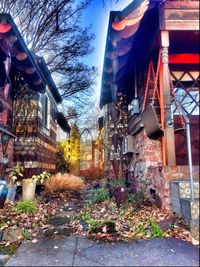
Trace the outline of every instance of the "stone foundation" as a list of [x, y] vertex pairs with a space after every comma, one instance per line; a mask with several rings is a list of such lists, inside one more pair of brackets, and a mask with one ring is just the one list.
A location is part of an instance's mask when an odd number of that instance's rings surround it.
[[[134, 137], [136, 153], [135, 152], [126, 165], [126, 169], [128, 170], [128, 179], [133, 181], [135, 193], [145, 192], [146, 196], [150, 194], [150, 189], [154, 189], [157, 196], [161, 199], [162, 205], [162, 209], [171, 209], [170, 188], [170, 181], [175, 180], [189, 180], [189, 173], [188, 166], [162, 166], [162, 153], [161, 142], [158, 140], [155, 141], [148, 138], [146, 135], [144, 130], [142, 130]], [[194, 179], [198, 179], [199, 175], [199, 170], [198, 166], [194, 166], [193, 169]]]

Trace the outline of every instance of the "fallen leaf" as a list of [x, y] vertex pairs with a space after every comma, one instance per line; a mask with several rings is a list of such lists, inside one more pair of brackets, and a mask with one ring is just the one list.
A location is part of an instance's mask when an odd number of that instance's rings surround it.
[[35, 243], [39, 242], [38, 241], [37, 239], [34, 239], [30, 242]]

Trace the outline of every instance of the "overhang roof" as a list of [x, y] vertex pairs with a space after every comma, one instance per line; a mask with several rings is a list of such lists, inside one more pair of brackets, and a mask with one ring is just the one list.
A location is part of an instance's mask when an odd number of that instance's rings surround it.
[[134, 41], [142, 20], [146, 13], [153, 5], [163, 1], [157, 0], [133, 0], [123, 11], [111, 11], [109, 20], [107, 36], [102, 77], [102, 82], [100, 100], [100, 106], [101, 108], [105, 105], [115, 101], [116, 95], [120, 81], [126, 73], [126, 67], [128, 63], [128, 59], [130, 56], [130, 52], [134, 50]]
[[10, 14], [6, 14], [2, 13], [0, 16], [0, 42], [1, 54], [3, 53], [7, 56], [11, 56], [11, 64], [17, 69], [23, 72], [26, 78], [27, 82], [31, 88], [40, 92], [45, 92], [45, 83], [40, 69], [34, 60], [31, 53], [27, 47], [19, 31]]
[[0, 13], [0, 47], [1, 57], [11, 56], [11, 64], [18, 70], [22, 72], [25, 78], [31, 89], [44, 93], [47, 85], [52, 93], [57, 103], [61, 103], [62, 101], [61, 97], [57, 88], [53, 80], [50, 72], [43, 58], [36, 55], [30, 52], [10, 14]]
[[65, 132], [70, 133], [71, 128], [70, 127], [67, 120], [62, 112], [57, 112], [57, 122], [61, 129]]
[[43, 77], [43, 78], [48, 86], [53, 96], [57, 103], [61, 103], [62, 101], [62, 99], [54, 81], [49, 70], [45, 61], [43, 57], [40, 57], [34, 54], [32, 54], [40, 69], [42, 73]]

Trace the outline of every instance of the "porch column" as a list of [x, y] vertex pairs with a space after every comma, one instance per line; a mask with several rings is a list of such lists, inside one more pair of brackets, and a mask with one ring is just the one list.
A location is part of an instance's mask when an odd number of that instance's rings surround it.
[[164, 130], [163, 147], [163, 156], [165, 164], [169, 166], [175, 166], [176, 164], [175, 143], [174, 133], [174, 129], [173, 125], [168, 125], [171, 120], [171, 95], [169, 75], [168, 59], [169, 37], [169, 32], [167, 31], [161, 31], [161, 41], [162, 59], [160, 75], [160, 88], [162, 107], [161, 114], [162, 122]]

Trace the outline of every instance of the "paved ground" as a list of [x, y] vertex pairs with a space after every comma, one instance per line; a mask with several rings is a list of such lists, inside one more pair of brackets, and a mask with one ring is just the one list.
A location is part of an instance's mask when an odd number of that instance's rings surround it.
[[136, 241], [128, 243], [104, 243], [96, 242], [80, 237], [72, 236], [60, 239], [44, 239], [40, 240], [36, 243], [23, 243], [16, 254], [7, 262], [6, 266], [199, 266], [199, 251], [198, 247], [186, 242], [176, 239], [156, 239], [145, 241]]

